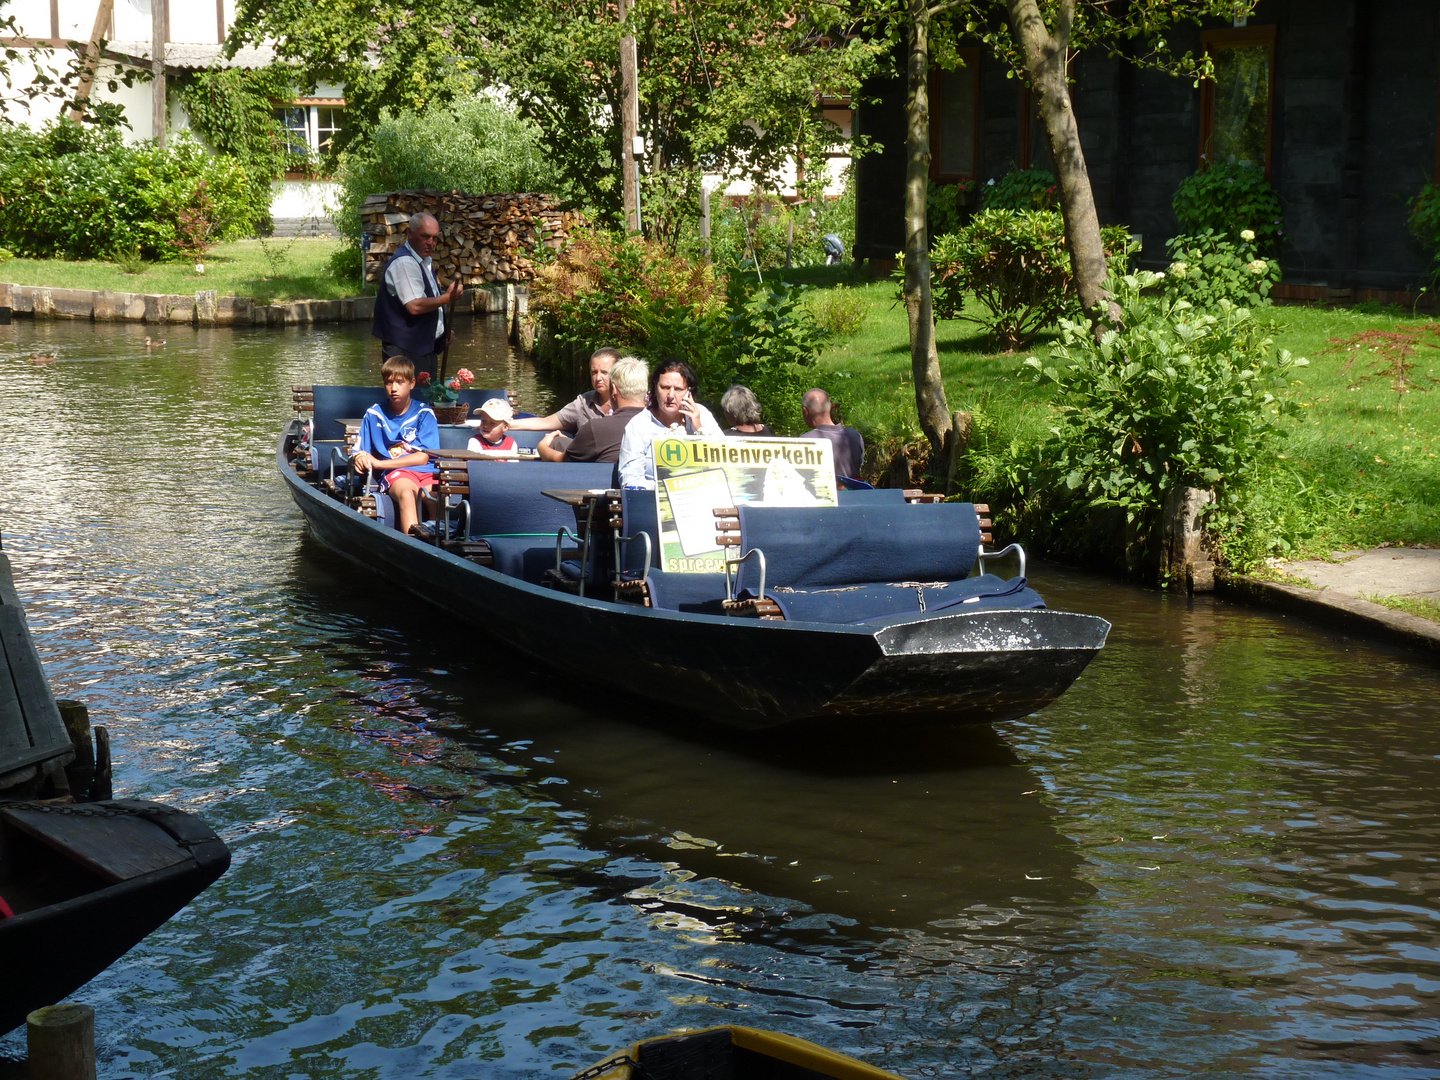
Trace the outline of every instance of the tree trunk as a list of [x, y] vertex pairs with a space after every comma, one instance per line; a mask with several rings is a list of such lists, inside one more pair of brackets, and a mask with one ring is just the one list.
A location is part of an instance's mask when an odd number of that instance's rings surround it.
[[928, 249], [927, 193], [930, 168], [930, 123], [928, 97], [929, 0], [908, 0], [910, 37], [908, 63], [907, 130], [907, 161], [905, 210], [904, 295], [909, 324], [913, 376], [919, 422], [929, 442], [933, 459], [943, 461], [952, 431], [952, 421], [943, 386], [935, 336]]
[[1065, 228], [1078, 293], [1087, 315], [1104, 304], [1108, 323], [1119, 324], [1120, 312], [1104, 286], [1108, 271], [1093, 193], [1067, 86], [1066, 63], [1074, 12], [1074, 0], [1061, 0], [1054, 32], [1047, 29], [1036, 0], [1008, 0], [1008, 18], [1046, 133], [1059, 184]]

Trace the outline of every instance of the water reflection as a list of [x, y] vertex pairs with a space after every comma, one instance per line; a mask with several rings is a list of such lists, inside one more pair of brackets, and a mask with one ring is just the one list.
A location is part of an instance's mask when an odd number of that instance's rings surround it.
[[[101, 1075], [559, 1076], [644, 1033], [736, 1020], [791, 1031], [915, 1075], [1179, 1077], [1202, 1069], [1221, 1074], [1437, 1076], [1437, 855], [1437, 673], [1398, 654], [1250, 610], [1158, 597], [1042, 565], [1036, 577], [1053, 604], [1110, 618], [1112, 642], [1071, 692], [1035, 718], [946, 734], [820, 727], [788, 740], [689, 730], [682, 717], [590, 696], [472, 631], [411, 604], [310, 541], [272, 470], [272, 444], [296, 383], [374, 381], [379, 359], [363, 328], [247, 333], [175, 330], [163, 350], [145, 355], [137, 327], [18, 323], [0, 330], [0, 363], [12, 378], [11, 422], [40, 458], [0, 487], [0, 524], [51, 679], [114, 730], [123, 790], [202, 811], [234, 847], [235, 868], [188, 910], [80, 995], [100, 1012]], [[455, 358], [544, 411], [557, 397], [505, 349], [499, 326], [479, 322]], [[57, 351], [57, 365], [32, 368], [31, 351]]]

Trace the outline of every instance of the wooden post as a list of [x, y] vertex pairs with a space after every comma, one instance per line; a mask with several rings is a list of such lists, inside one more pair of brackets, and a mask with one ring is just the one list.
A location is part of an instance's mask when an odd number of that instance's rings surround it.
[[1185, 589], [1191, 593], [1214, 591], [1214, 567], [1203, 547], [1203, 529], [1201, 519], [1207, 507], [1215, 502], [1214, 491], [1185, 487], [1173, 489], [1166, 499], [1162, 514], [1161, 534], [1161, 577], [1170, 589]]
[[89, 1006], [72, 1003], [65, 1003], [42, 1008], [30, 1013], [27, 1018], [28, 1063], [30, 1080], [96, 1080], [94, 1025], [94, 1010]]
[[94, 729], [96, 748], [94, 779], [89, 792], [89, 801], [101, 801], [113, 798], [112, 764], [109, 733], [107, 728], [98, 724]]
[[85, 104], [89, 100], [100, 61], [100, 43], [107, 35], [112, 14], [114, 0], [100, 0], [92, 31], [82, 63], [81, 76], [75, 96], [75, 104], [71, 111], [71, 119], [78, 124], [82, 120]]
[[165, 50], [167, 19], [166, 0], [151, 0], [152, 15], [152, 135], [157, 146], [163, 149], [166, 144], [166, 132], [168, 120], [165, 67]]
[[88, 797], [95, 777], [95, 754], [88, 709], [83, 703], [72, 699], [58, 699], [57, 704], [61, 717], [75, 751], [74, 761], [65, 769], [71, 791], [82, 800]]
[[[638, 97], [636, 40], [633, 33], [627, 33], [621, 38], [620, 55], [622, 130], [622, 179], [624, 211], [627, 229], [637, 233], [641, 229], [638, 183], [638, 171], [635, 153], [635, 144], [638, 134]], [[632, 9], [629, 0], [619, 0], [619, 13], [622, 23], [629, 18]]]
[[711, 259], [711, 226], [710, 203], [710, 192], [702, 176], [700, 187], [700, 206], [699, 233], [703, 243], [704, 255], [707, 261]]

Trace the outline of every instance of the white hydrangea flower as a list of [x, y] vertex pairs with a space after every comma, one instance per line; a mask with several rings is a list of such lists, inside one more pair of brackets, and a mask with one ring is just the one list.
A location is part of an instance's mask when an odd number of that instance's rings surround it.
[[1255, 235], [1254, 230], [1246, 229], [1241, 231], [1240, 236], [1241, 240], [1248, 243], [1255, 240]]
[[1259, 275], [1264, 273], [1268, 267], [1267, 261], [1262, 259], [1256, 259], [1247, 264], [1252, 274]]
[[1169, 273], [1174, 277], [1182, 279], [1186, 276], [1186, 272], [1188, 268], [1188, 264], [1182, 261], [1176, 261], [1169, 266]]

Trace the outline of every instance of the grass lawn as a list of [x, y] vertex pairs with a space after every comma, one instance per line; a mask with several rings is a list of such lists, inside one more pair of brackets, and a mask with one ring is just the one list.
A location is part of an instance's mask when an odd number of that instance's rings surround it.
[[[1246, 511], [1255, 537], [1237, 558], [1252, 563], [1268, 555], [1328, 557], [1334, 550], [1383, 542], [1440, 544], [1440, 348], [1420, 347], [1410, 378], [1416, 388], [1401, 395], [1392, 390], [1392, 373], [1369, 351], [1338, 351], [1329, 342], [1367, 332], [1422, 328], [1433, 321], [1399, 309], [1373, 310], [1287, 306], [1266, 309], [1277, 345], [1309, 360], [1293, 393], [1302, 407], [1301, 419], [1287, 425], [1288, 437], [1253, 485]], [[907, 319], [891, 282], [865, 282], [835, 268], [806, 268], [788, 276], [821, 289], [846, 289], [866, 304], [867, 316], [858, 334], [837, 343], [819, 358], [816, 381], [830, 390], [846, 419], [886, 456], [901, 444], [924, 442], [917, 422], [909, 356]], [[1035, 384], [1021, 364], [1028, 354], [1044, 357], [1050, 340], [1042, 335], [1025, 353], [996, 354], [973, 322], [941, 322], [936, 330], [949, 407], [975, 413], [980, 443], [1030, 442], [1044, 434], [1050, 420], [1049, 393]]]
[[204, 257], [205, 274], [197, 273], [192, 263], [170, 262], [143, 263], [136, 274], [114, 262], [16, 258], [0, 262], [0, 280], [17, 284], [125, 292], [188, 295], [200, 289], [216, 289], [220, 295], [248, 296], [263, 303], [305, 299], [336, 299], [359, 295], [357, 279], [335, 279], [328, 262], [342, 242], [333, 239], [295, 238], [237, 241], [218, 245]]

